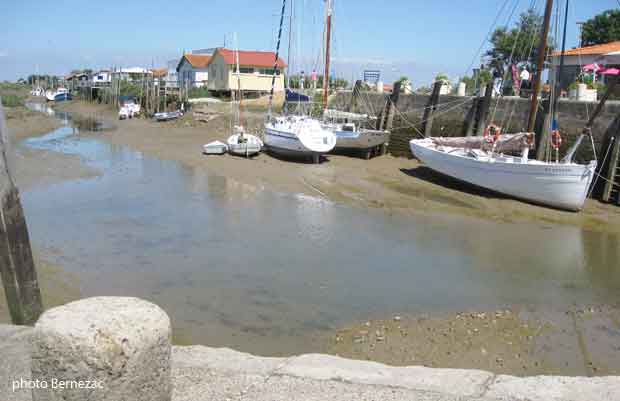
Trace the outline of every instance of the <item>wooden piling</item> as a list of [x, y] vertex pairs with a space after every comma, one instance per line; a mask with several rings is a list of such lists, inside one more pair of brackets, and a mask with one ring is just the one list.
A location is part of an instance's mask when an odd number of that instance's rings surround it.
[[616, 136], [611, 152], [611, 158], [609, 164], [607, 175], [603, 191], [602, 200], [605, 202], [613, 201], [612, 196], [614, 193], [618, 194], [616, 201], [620, 206], [620, 134]]
[[488, 115], [491, 102], [494, 85], [493, 79], [486, 84], [484, 96], [478, 108], [476, 134], [478, 136], [482, 136], [487, 126], [488, 122]]
[[393, 86], [393, 90], [387, 101], [386, 106], [385, 121], [381, 129], [383, 130], [391, 131], [393, 126], [393, 121], [396, 107], [400, 96], [401, 86], [401, 82], [395, 82]]
[[27, 226], [18, 190], [13, 179], [13, 156], [8, 133], [5, 123], [3, 107], [0, 102], [0, 226], [0, 273], [13, 325], [31, 325], [35, 323], [42, 312], [42, 302], [29, 237]]
[[432, 93], [423, 115], [424, 129], [424, 133], [425, 137], [430, 137], [432, 129], [433, 121], [433, 115], [436, 110], [439, 100], [441, 87], [444, 83], [441, 81], [436, 81], [434, 84]]
[[472, 101], [472, 105], [466, 117], [464, 128], [464, 132], [465, 136], [472, 136], [474, 132], [474, 129], [479, 106], [482, 100], [480, 96], [478, 96]]

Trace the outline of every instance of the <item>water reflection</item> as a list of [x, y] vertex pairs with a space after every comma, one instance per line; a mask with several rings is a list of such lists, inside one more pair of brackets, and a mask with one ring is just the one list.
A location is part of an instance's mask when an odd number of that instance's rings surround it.
[[618, 236], [584, 231], [571, 227], [529, 224], [506, 224], [450, 217], [396, 217], [376, 211], [347, 208], [315, 197], [281, 194], [172, 162], [155, 159], [117, 145], [110, 145], [91, 137], [76, 135], [68, 126], [44, 136], [26, 141], [27, 146], [80, 155], [87, 162], [105, 172], [101, 178], [68, 182], [25, 192], [24, 205], [33, 239], [40, 247], [62, 249], [62, 255], [49, 254], [52, 261], [80, 275], [84, 295], [132, 295], [152, 299], [171, 313], [176, 332], [189, 340], [266, 354], [313, 351], [303, 333], [374, 314], [493, 307], [509, 304], [548, 305], [620, 301], [619, 240]]

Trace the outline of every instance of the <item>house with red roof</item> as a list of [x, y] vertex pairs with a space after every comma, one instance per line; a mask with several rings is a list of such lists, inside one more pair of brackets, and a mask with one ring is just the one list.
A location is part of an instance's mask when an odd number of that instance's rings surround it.
[[217, 48], [211, 57], [208, 67], [208, 89], [215, 92], [228, 92], [238, 89], [238, 81], [242, 91], [249, 92], [268, 93], [271, 89], [273, 77], [275, 73], [275, 91], [284, 91], [284, 72], [287, 65], [280, 57], [276, 62], [274, 52], [264, 51], [250, 51], [242, 50], [238, 51], [239, 65], [239, 74], [237, 78], [236, 51], [223, 48]]
[[[602, 68], [620, 68], [620, 41], [615, 41], [607, 43], [570, 49], [564, 52], [564, 67], [562, 72], [561, 83], [562, 88], [566, 89], [582, 71], [583, 67], [594, 64], [598, 64]], [[557, 51], [552, 54], [554, 64], [557, 66], [560, 64], [561, 51]], [[604, 80], [605, 76], [599, 77]]]
[[187, 53], [182, 56], [176, 68], [178, 82], [179, 86], [186, 87], [186, 88], [207, 86], [209, 77], [208, 68], [212, 56], [207, 54], [195, 54]]

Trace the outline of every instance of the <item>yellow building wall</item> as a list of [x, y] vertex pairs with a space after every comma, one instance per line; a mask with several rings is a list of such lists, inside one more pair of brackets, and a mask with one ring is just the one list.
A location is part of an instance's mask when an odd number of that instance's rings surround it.
[[[209, 67], [209, 74], [208, 89], [212, 90], [223, 91], [238, 90], [238, 80], [235, 72], [236, 67], [231, 65], [227, 65], [222, 57], [218, 53], [211, 61]], [[244, 91], [254, 91], [269, 92], [271, 89], [272, 79], [272, 75], [266, 75], [255, 72], [250, 74], [246, 73], [239, 73], [240, 88]], [[282, 70], [280, 75], [276, 76], [275, 87], [275, 92], [280, 92], [284, 90], [284, 73]], [[256, 70], [265, 67], [251, 66], [244, 66], [243, 67], [252, 67]]]

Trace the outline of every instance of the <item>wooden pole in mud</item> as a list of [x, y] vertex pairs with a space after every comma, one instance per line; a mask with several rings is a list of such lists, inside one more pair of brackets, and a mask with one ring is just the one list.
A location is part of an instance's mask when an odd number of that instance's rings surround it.
[[490, 107], [492, 94], [494, 86], [494, 81], [492, 80], [488, 82], [485, 88], [485, 93], [481, 103], [478, 109], [478, 120], [476, 132], [476, 136], [482, 136], [487, 125], [488, 112]]
[[437, 107], [439, 100], [441, 87], [444, 83], [441, 81], [436, 81], [433, 87], [433, 90], [427, 106], [425, 110], [423, 115], [424, 129], [424, 137], [430, 137], [432, 129], [433, 123], [433, 115]]
[[3, 109], [0, 101], [0, 248], [0, 276], [3, 284], [8, 306], [13, 324], [22, 325], [31, 325], [35, 323], [42, 312], [42, 300], [32, 253], [27, 226], [18, 190], [12, 177], [13, 163], [13, 155], [5, 122]]

